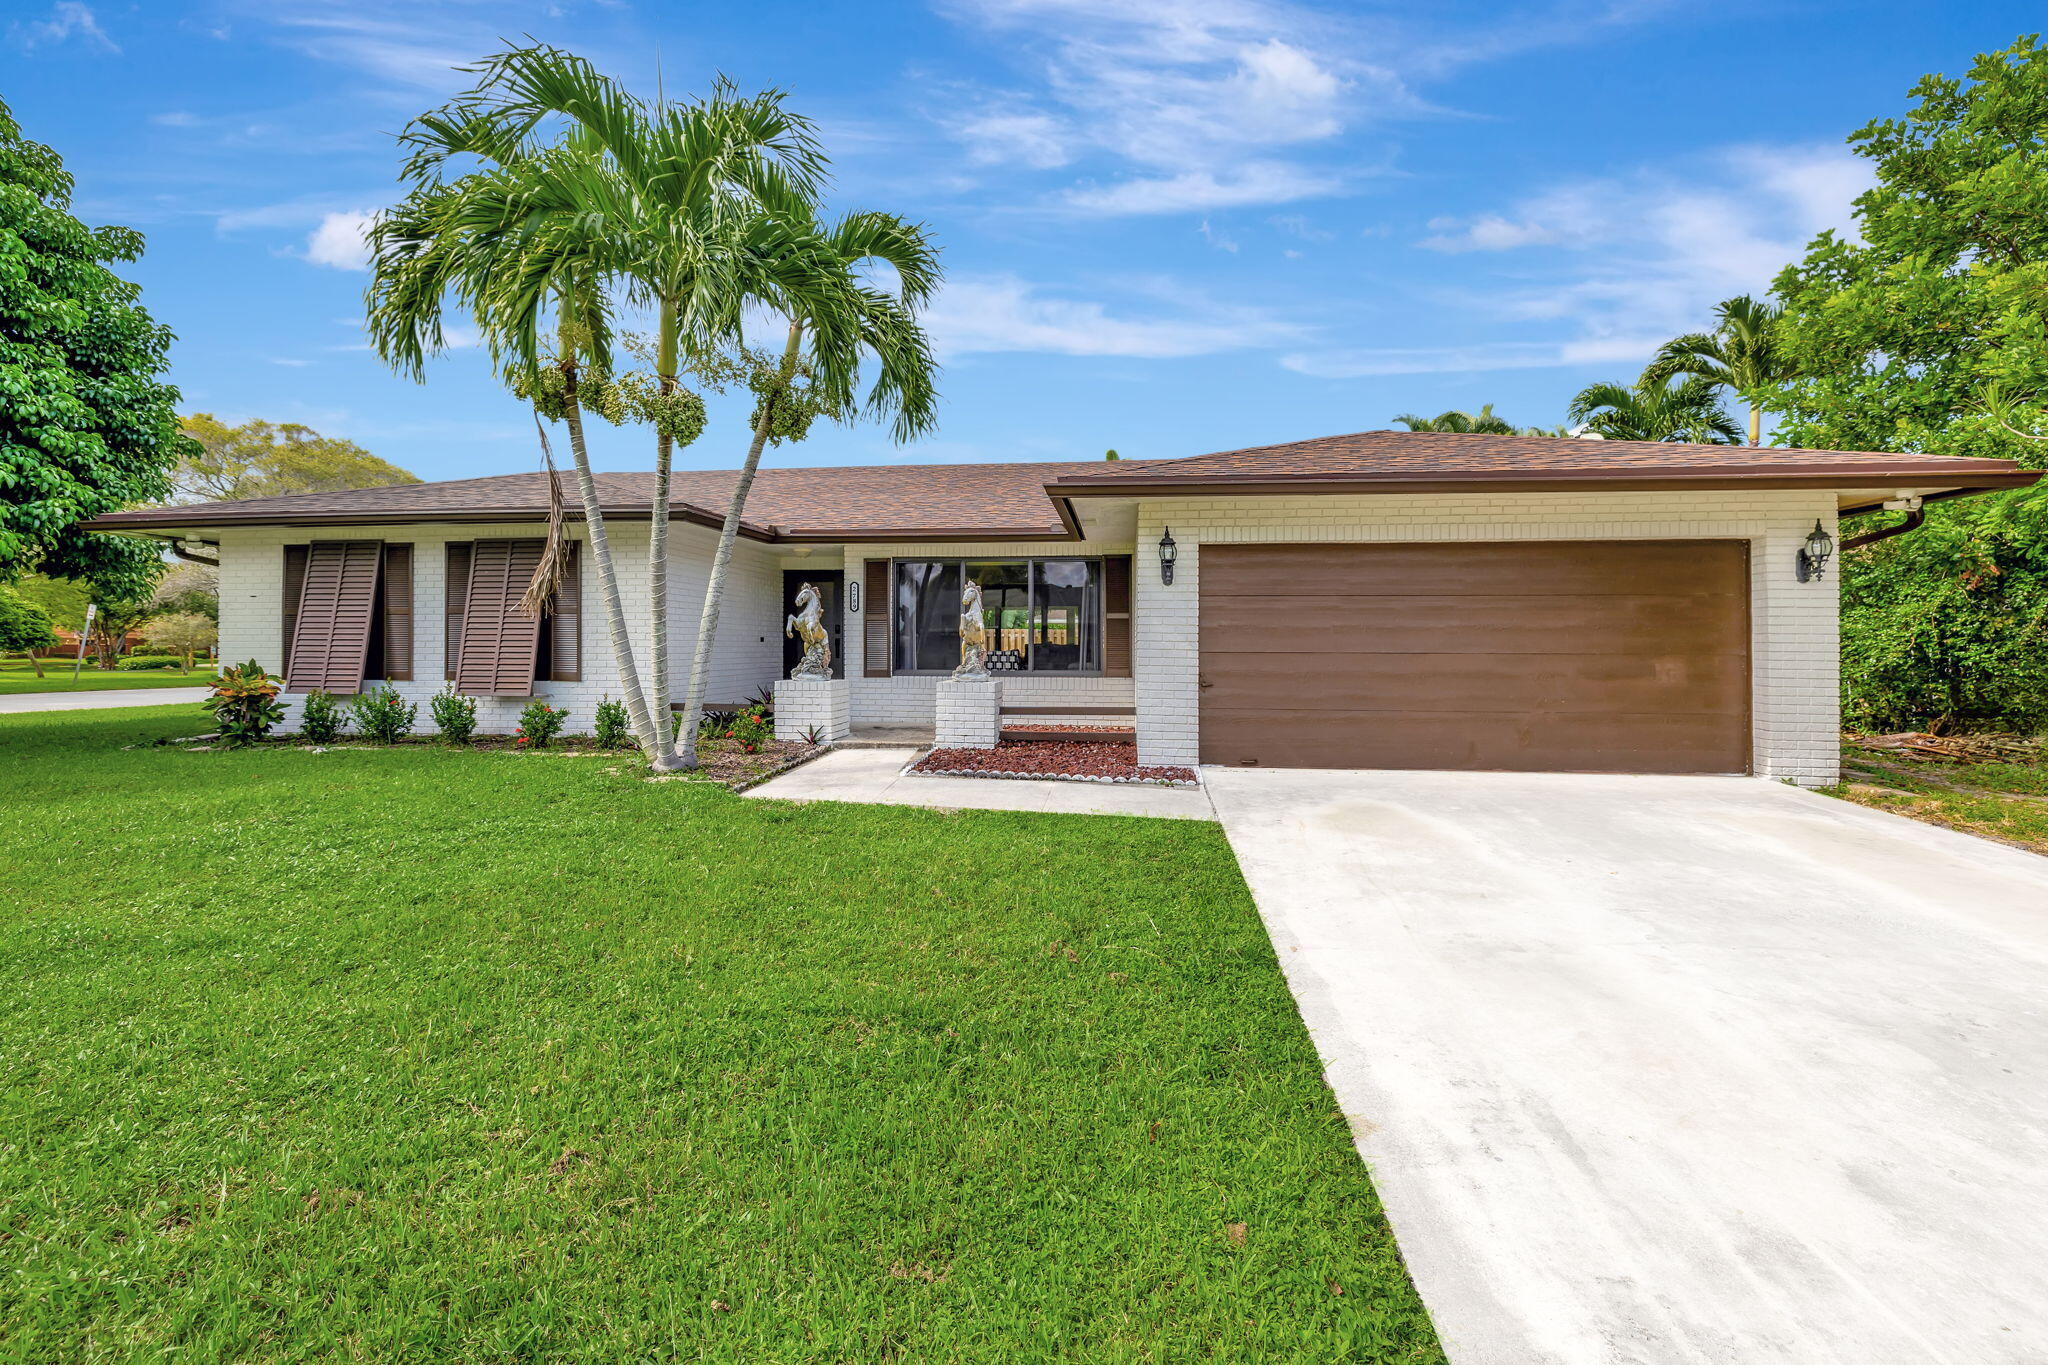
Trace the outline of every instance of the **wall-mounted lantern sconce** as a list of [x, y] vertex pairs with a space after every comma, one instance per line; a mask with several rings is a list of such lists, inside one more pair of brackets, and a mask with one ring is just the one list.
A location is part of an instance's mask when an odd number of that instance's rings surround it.
[[1834, 550], [1834, 542], [1817, 519], [1813, 530], [1809, 533], [1797, 555], [1797, 576], [1799, 582], [1818, 581], [1824, 576], [1825, 567]]
[[1177, 557], [1177, 545], [1170, 533], [1170, 526], [1161, 537], [1158, 548], [1162, 584], [1171, 585], [1174, 580], [1174, 570]]

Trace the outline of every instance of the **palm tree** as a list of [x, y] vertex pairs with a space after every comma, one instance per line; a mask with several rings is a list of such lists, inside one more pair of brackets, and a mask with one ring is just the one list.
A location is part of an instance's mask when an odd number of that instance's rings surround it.
[[591, 470], [583, 421], [584, 391], [594, 383], [600, 395], [611, 378], [611, 296], [607, 286], [625, 246], [605, 231], [604, 219], [584, 212], [590, 185], [603, 183], [596, 149], [574, 139], [547, 148], [521, 140], [467, 149], [498, 164], [445, 183], [430, 177], [379, 218], [371, 229], [372, 279], [366, 295], [369, 336], [374, 349], [400, 372], [421, 379], [426, 358], [444, 348], [443, 315], [451, 299], [474, 318], [501, 374], [541, 419], [559, 420], [567, 427], [592, 560], [621, 684], [636, 738], [651, 763], [659, 763], [665, 751], [632, 650], [601, 505]]
[[1717, 306], [1715, 331], [1680, 336], [1661, 347], [1645, 372], [1645, 378], [1662, 382], [1681, 375], [1700, 377], [1743, 398], [1749, 404], [1748, 445], [1760, 445], [1762, 406], [1758, 400], [1775, 385], [1796, 376], [1792, 363], [1777, 337], [1783, 314], [1782, 307], [1744, 295], [1726, 300]]
[[[808, 245], [792, 255], [814, 263], [826, 276], [802, 290], [770, 289], [765, 300], [787, 325], [785, 346], [778, 366], [753, 380], [758, 396], [750, 445], [730, 501], [710, 573], [685, 699], [678, 758], [685, 768], [697, 765], [696, 742], [726, 575], [748, 494], [767, 441], [801, 440], [816, 415], [842, 420], [854, 416], [854, 386], [863, 357], [872, 359], [875, 373], [863, 406], [869, 415], [890, 420], [894, 439], [905, 442], [931, 429], [936, 411], [936, 367], [929, 340], [917, 318], [941, 278], [936, 253], [920, 227], [883, 213], [855, 212], [828, 228], [764, 218], [755, 225], [760, 234], [793, 233]], [[894, 272], [895, 291], [881, 289], [861, 274], [867, 262], [880, 262]], [[828, 282], [839, 286], [839, 298], [822, 286]], [[774, 251], [765, 241], [754, 249]]]
[[[650, 511], [649, 563], [651, 710], [665, 710], [670, 687], [667, 570], [673, 449], [694, 439], [703, 426], [703, 402], [680, 383], [680, 369], [700, 366], [738, 342], [743, 305], [761, 291], [752, 263], [735, 260], [732, 232], [749, 216], [764, 213], [801, 220], [810, 218], [826, 167], [808, 121], [784, 109], [780, 91], [742, 98], [722, 79], [709, 98], [650, 109], [579, 57], [547, 46], [511, 48], [477, 66], [478, 84], [443, 110], [415, 122], [406, 135], [415, 150], [410, 173], [431, 174], [449, 154], [516, 146], [548, 119], [562, 118], [600, 154], [600, 170], [611, 182], [588, 196], [587, 212], [612, 215], [607, 234], [628, 248], [617, 267], [631, 284], [631, 296], [656, 311], [654, 391], [639, 406], [656, 431], [655, 475]], [[659, 739], [666, 760], [669, 741], [665, 729]]]
[[1595, 435], [1614, 440], [1732, 444], [1738, 441], [1737, 428], [1718, 404], [1717, 384], [1701, 377], [1687, 377], [1674, 382], [1659, 380], [1648, 370], [1633, 387], [1609, 382], [1589, 385], [1573, 399], [1567, 416]]
[[1409, 431], [1507, 435], [1521, 434], [1516, 427], [1494, 414], [1490, 403], [1481, 407], [1477, 413], [1460, 410], [1449, 410], [1432, 418], [1409, 414], [1397, 415], [1393, 420], [1404, 425]]

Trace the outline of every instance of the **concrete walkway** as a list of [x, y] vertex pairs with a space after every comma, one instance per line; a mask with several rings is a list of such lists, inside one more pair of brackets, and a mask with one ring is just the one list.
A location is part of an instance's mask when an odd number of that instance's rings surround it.
[[921, 751], [908, 747], [840, 749], [748, 791], [746, 797], [806, 801], [821, 800], [918, 806], [942, 809], [980, 809], [1087, 814], [1111, 814], [1211, 820], [1216, 818], [1206, 793], [1201, 789], [1118, 784], [905, 775], [901, 770]]
[[2041, 1365], [2048, 1352], [2048, 859], [1756, 779], [1206, 769], [1203, 774], [1420, 1289], [1457, 1365], [1777, 1365]]
[[0, 696], [0, 714], [152, 706], [201, 701], [210, 694], [206, 687], [180, 687], [176, 688], [145, 688], [41, 692]]

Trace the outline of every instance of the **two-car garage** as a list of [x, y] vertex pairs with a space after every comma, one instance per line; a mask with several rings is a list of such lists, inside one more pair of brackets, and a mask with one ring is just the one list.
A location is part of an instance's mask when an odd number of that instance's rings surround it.
[[1746, 539], [1507, 542], [1209, 544], [1202, 547], [1199, 590], [1200, 755], [1202, 763], [1296, 767], [1740, 774], [1751, 770], [1750, 593]]

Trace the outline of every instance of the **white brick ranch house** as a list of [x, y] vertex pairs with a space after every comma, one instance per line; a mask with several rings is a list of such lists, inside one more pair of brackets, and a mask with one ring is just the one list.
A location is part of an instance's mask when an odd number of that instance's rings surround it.
[[[801, 581], [823, 589], [855, 725], [931, 725], [938, 682], [958, 659], [958, 596], [964, 576], [981, 583], [1006, 715], [1135, 724], [1141, 763], [1650, 772], [1745, 772], [1817, 786], [1836, 779], [1838, 687], [1836, 566], [1802, 574], [1801, 548], [1845, 513], [2031, 483], [2010, 462], [1907, 455], [1404, 432], [1370, 432], [1174, 460], [763, 469], [749, 499], [707, 687], [712, 703], [736, 703], [785, 675], [784, 616]], [[354, 691], [380, 679], [419, 701], [448, 685], [477, 696], [484, 730], [509, 731], [529, 696], [548, 697], [585, 730], [598, 700], [620, 695], [599, 600], [583, 562], [542, 621], [512, 611], [545, 534], [545, 476], [522, 475], [120, 512], [89, 527], [212, 547], [221, 562], [221, 655], [287, 673], [295, 690]], [[733, 473], [680, 471], [674, 476], [670, 557], [671, 699], [683, 697], [707, 569]], [[646, 666], [648, 474], [597, 476], [630, 627]]]

